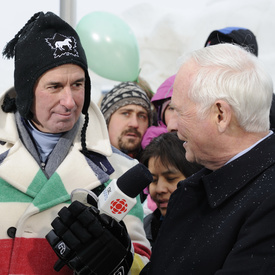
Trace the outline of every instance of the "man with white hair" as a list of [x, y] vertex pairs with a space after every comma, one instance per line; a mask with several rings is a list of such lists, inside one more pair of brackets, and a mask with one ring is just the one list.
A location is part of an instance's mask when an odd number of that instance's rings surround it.
[[179, 139], [185, 140], [186, 160], [206, 166], [200, 172], [179, 183], [176, 191], [171, 195], [166, 215], [153, 250], [150, 262], [141, 273], [153, 275], [164, 274], [190, 274], [194, 275], [233, 274], [275, 274], [275, 135], [269, 129], [269, 115], [273, 92], [273, 86], [271, 78], [263, 68], [256, 56], [236, 45], [220, 44], [194, 51], [184, 58], [175, 80], [172, 102], [175, 112]]

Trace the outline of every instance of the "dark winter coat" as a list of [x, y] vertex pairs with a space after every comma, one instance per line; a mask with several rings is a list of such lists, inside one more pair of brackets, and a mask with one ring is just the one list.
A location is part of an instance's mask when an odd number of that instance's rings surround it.
[[151, 263], [145, 267], [141, 274], [159, 275], [163, 274], [208, 275], [233, 275], [275, 274], [275, 135], [273, 134], [245, 154], [214, 172], [207, 169], [202, 170], [193, 176], [179, 183], [177, 190], [171, 195], [167, 212], [152, 252]]
[[159, 231], [161, 225], [163, 220], [163, 216], [162, 216], [160, 211], [158, 208], [152, 213], [147, 215], [144, 219], [144, 228], [146, 235], [146, 237], [149, 241], [151, 245], [152, 248], [153, 246]]

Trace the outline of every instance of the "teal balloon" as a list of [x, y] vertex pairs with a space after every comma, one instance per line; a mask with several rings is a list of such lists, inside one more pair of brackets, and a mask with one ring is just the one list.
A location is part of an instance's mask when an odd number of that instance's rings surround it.
[[139, 73], [139, 49], [136, 37], [130, 27], [120, 18], [108, 12], [92, 12], [83, 17], [76, 26], [76, 30], [79, 36], [87, 57], [88, 66], [92, 71], [101, 76], [108, 79], [118, 81], [133, 81], [137, 80]]

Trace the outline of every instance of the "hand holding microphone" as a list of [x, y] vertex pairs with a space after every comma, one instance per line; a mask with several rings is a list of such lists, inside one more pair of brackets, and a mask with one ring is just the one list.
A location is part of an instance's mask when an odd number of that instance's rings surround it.
[[132, 244], [124, 224], [121, 220], [131, 209], [135, 205], [136, 201], [135, 197], [152, 181], [152, 177], [148, 169], [143, 164], [138, 164], [130, 169], [119, 178], [111, 182], [98, 197], [91, 193], [97, 203], [98, 207], [92, 206], [89, 207], [76, 200], [68, 207], [64, 207], [59, 211], [58, 216], [52, 223], [53, 229], [46, 236], [46, 238], [60, 259], [54, 267], [58, 272], [65, 264], [80, 274], [96, 274], [100, 275], [117, 274], [127, 274], [132, 265], [133, 257]]

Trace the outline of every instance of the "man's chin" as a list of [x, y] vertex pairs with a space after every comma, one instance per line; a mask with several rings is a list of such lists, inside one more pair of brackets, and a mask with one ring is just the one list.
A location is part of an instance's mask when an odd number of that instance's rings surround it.
[[188, 151], [187, 149], [186, 152], [185, 156], [187, 161], [192, 163], [195, 162], [195, 158], [193, 154], [189, 152]]
[[130, 152], [135, 152], [139, 151], [141, 147], [140, 148], [140, 144], [124, 143], [125, 144], [121, 144], [120, 149], [121, 147], [121, 151], [127, 152], [132, 153]]

